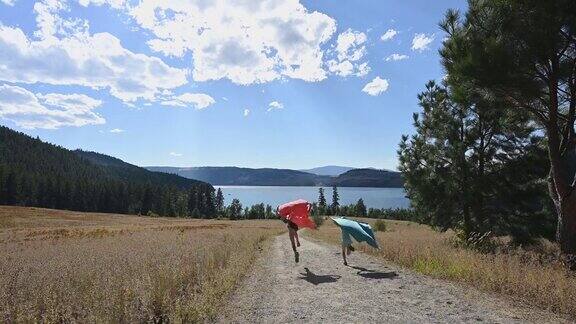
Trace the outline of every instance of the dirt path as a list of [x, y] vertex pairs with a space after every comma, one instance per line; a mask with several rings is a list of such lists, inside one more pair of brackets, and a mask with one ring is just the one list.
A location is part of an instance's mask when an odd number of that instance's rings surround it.
[[439, 280], [431, 279], [382, 262], [370, 256], [360, 253], [353, 253], [349, 259], [349, 267], [343, 266], [339, 248], [301, 238], [300, 263], [296, 265], [286, 234], [274, 239], [269, 250], [260, 259], [253, 274], [248, 277], [228, 303], [219, 322], [252, 323], [319, 322], [365, 323], [370, 322], [487, 322], [491, 323], [530, 322], [564, 322], [554, 315], [536, 310], [512, 306], [502, 299], [470, 290]]

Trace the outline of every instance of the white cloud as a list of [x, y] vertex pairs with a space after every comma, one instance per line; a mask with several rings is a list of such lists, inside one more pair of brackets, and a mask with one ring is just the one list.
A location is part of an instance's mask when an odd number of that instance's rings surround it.
[[399, 32], [393, 29], [389, 29], [381, 36], [381, 40], [384, 41], [392, 40], [398, 33]]
[[349, 29], [344, 32], [338, 35], [337, 41], [336, 50], [338, 54], [338, 59], [341, 60], [357, 61], [361, 59], [364, 55], [366, 51], [364, 43], [366, 42], [367, 38], [366, 34]]
[[421, 34], [415, 34], [415, 35], [412, 41], [412, 45], [411, 49], [415, 51], [417, 50], [419, 51], [423, 51], [429, 49], [429, 45], [434, 41], [435, 36], [434, 34], [430, 35], [427, 35], [423, 33], [419, 33]]
[[125, 132], [125, 130], [117, 128], [113, 129], [112, 129], [108, 132], [112, 133], [116, 133], [116, 134]]
[[105, 119], [92, 111], [96, 108], [101, 105], [102, 102], [82, 94], [60, 94], [56, 93], [42, 94], [35, 94], [21, 87], [4, 84], [0, 86], [0, 117], [12, 121], [21, 127], [31, 129], [37, 128], [54, 129], [66, 126], [73, 126], [77, 127], [86, 125], [105, 124]]
[[64, 2], [46, 0], [35, 3], [34, 8], [38, 28], [34, 34], [38, 39], [29, 38], [21, 29], [0, 24], [0, 80], [18, 83], [44, 83], [56, 85], [75, 85], [108, 90], [110, 94], [126, 102], [132, 102], [140, 98], [152, 101], [156, 95], [164, 90], [178, 87], [187, 83], [187, 70], [170, 67], [158, 58], [132, 52], [123, 47], [119, 39], [108, 33], [89, 34], [88, 22], [80, 19], [64, 19], [58, 13], [63, 10], [67, 10]]
[[395, 53], [393, 54], [392, 54], [387, 57], [386, 57], [385, 61], [395, 61], [404, 60], [409, 58], [409, 56], [407, 55]]
[[250, 113], [250, 109], [244, 109], [243, 114], [244, 117], [248, 117]]
[[182, 157], [183, 155], [183, 154], [175, 152], [170, 152], [169, 155], [175, 157]]
[[162, 105], [181, 107], [185, 107], [192, 106], [196, 109], [201, 110], [206, 108], [215, 103], [215, 100], [210, 96], [206, 94], [198, 93], [185, 93], [178, 96], [172, 96], [161, 102]]
[[6, 5], [9, 6], [14, 6], [16, 0], [0, 0], [0, 2], [1, 2]]
[[334, 73], [340, 76], [347, 76], [352, 74], [354, 70], [354, 65], [349, 61], [344, 61], [339, 63], [335, 60], [330, 60], [328, 63], [328, 67], [329, 71]]
[[372, 96], [377, 96], [384, 92], [388, 89], [389, 85], [389, 81], [386, 79], [382, 79], [379, 77], [375, 77], [372, 81], [365, 85], [362, 91]]
[[366, 54], [365, 42], [368, 40], [366, 34], [349, 29], [338, 35], [336, 46], [336, 58], [328, 61], [327, 64], [328, 70], [333, 73], [340, 76], [347, 76], [351, 75], [362, 76], [366, 75], [371, 70], [367, 62], [362, 63], [358, 63]]
[[111, 6], [113, 8], [123, 8], [126, 2], [125, 0], [78, 0], [79, 4], [85, 7], [86, 7], [92, 4], [97, 6], [107, 4]]
[[148, 0], [142, 1], [128, 12], [141, 27], [150, 31], [155, 38], [147, 42], [152, 50], [173, 56], [182, 57], [191, 51], [193, 62], [192, 76], [195, 81], [216, 80], [226, 78], [237, 84], [263, 83], [285, 77], [317, 82], [327, 77], [323, 66], [324, 52], [321, 47], [332, 37], [336, 28], [335, 20], [324, 14], [316, 11], [310, 12], [297, 0], [272, 0], [254, 1], [248, 0], [180, 1]]
[[269, 108], [266, 110], [269, 111], [283, 109], [284, 107], [283, 103], [281, 103], [277, 101], [273, 101], [269, 103]]

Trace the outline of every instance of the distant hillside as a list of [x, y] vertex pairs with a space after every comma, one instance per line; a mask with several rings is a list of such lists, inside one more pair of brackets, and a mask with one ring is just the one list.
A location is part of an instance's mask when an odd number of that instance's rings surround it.
[[332, 180], [332, 185], [343, 187], [403, 187], [403, 181], [400, 173], [386, 170], [368, 169], [353, 169], [337, 177]]
[[343, 187], [402, 187], [403, 183], [399, 172], [371, 169], [356, 169], [350, 170], [336, 177], [330, 176], [321, 176], [300, 171], [285, 169], [269, 169], [271, 168], [258, 169], [231, 167], [189, 167], [185, 168], [173, 167], [147, 167], [148, 170], [154, 171], [170, 173], [193, 179], [204, 181], [214, 185], [235, 185], [258, 186], [330, 186], [335, 185]]
[[323, 178], [312, 174], [294, 170], [284, 169], [273, 169], [269, 168], [257, 169], [233, 167], [192, 167], [188, 168], [166, 167], [148, 167], [147, 169], [153, 171], [171, 173], [179, 175], [183, 177], [204, 181], [214, 185], [241, 185], [264, 186], [312, 186], [323, 182]]
[[119, 159], [106, 155], [94, 152], [78, 150], [73, 151], [73, 152], [94, 164], [104, 167], [108, 173], [112, 174], [113, 176], [127, 181], [156, 183], [162, 185], [175, 186], [182, 189], [187, 189], [195, 185], [203, 185], [207, 183], [197, 180], [173, 174], [169, 174], [162, 172], [156, 172], [127, 163]]
[[[30, 206], [85, 211], [125, 213], [140, 213], [145, 214], [149, 212], [169, 216], [189, 216], [189, 206], [204, 214], [212, 212], [213, 204], [209, 197], [214, 190], [210, 184], [169, 174], [153, 172], [124, 162], [118, 159], [94, 152], [72, 151], [28, 136], [5, 127], [0, 126], [0, 204]], [[189, 202], [187, 193], [194, 188], [194, 199]]]
[[337, 176], [353, 169], [355, 169], [351, 167], [339, 166], [325, 166], [321, 167], [315, 167], [317, 168], [298, 170], [300, 171], [323, 176]]

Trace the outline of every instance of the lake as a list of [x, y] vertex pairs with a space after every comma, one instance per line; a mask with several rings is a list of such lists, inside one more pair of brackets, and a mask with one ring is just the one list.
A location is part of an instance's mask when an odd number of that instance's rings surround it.
[[[216, 188], [221, 188], [225, 198], [225, 204], [228, 205], [235, 198], [239, 199], [243, 206], [249, 206], [261, 203], [268, 204], [275, 207], [283, 203], [299, 199], [304, 199], [310, 202], [316, 202], [318, 198], [318, 187], [278, 186], [213, 186]], [[340, 205], [347, 205], [352, 203], [356, 203], [359, 198], [363, 198], [365, 205], [369, 208], [405, 208], [409, 207], [409, 200], [405, 196], [405, 191], [401, 188], [371, 188], [349, 187], [339, 187], [338, 191], [340, 199]], [[324, 187], [325, 195], [328, 205], [332, 200], [332, 187]]]

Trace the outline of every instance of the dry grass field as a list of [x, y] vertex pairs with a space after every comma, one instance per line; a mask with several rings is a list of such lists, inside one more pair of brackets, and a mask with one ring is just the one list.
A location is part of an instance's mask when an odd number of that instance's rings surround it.
[[169, 320], [173, 322], [192, 322], [209, 320], [216, 314], [226, 296], [249, 269], [258, 252], [270, 237], [285, 230], [280, 221], [235, 221], [174, 219], [59, 211], [33, 208], [0, 207], [0, 322], [159, 322]]
[[[469, 284], [482, 290], [504, 294], [520, 301], [556, 312], [566, 314], [576, 319], [576, 275], [566, 270], [550, 256], [555, 253], [555, 247], [544, 241], [539, 248], [529, 251], [521, 249], [505, 249], [493, 254], [483, 254], [467, 249], [460, 248], [451, 243], [453, 234], [435, 232], [427, 226], [401, 221], [386, 221], [387, 232], [375, 232], [382, 249], [378, 250], [362, 245], [359, 250], [381, 257], [415, 271], [438, 278]], [[307, 231], [308, 236], [340, 245], [340, 230], [330, 221], [325, 221], [318, 231]], [[373, 224], [374, 220], [362, 219]]]

